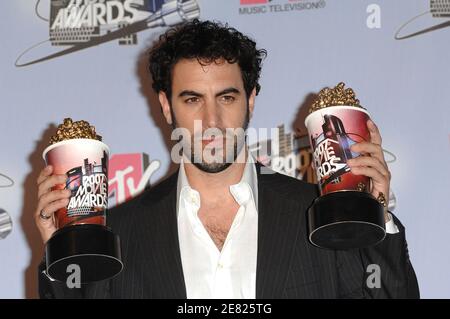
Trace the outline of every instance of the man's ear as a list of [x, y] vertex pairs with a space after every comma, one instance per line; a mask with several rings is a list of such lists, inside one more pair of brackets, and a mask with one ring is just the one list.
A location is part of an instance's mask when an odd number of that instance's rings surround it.
[[249, 97], [248, 103], [249, 109], [249, 118], [251, 119], [253, 114], [255, 102], [256, 92], [256, 88], [254, 88], [251, 93]]
[[161, 105], [162, 111], [167, 123], [171, 126], [173, 122], [172, 118], [171, 113], [170, 107], [171, 109], [170, 103], [165, 92], [161, 91], [160, 91], [158, 95], [159, 101]]

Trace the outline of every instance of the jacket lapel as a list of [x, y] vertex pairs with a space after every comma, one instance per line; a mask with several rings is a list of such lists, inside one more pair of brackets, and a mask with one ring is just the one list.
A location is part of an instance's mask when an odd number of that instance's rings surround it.
[[186, 291], [182, 267], [178, 235], [176, 207], [177, 172], [163, 182], [164, 185], [157, 186], [157, 191], [149, 193], [147, 197], [142, 199], [143, 211], [142, 218], [136, 222], [141, 225], [140, 229], [142, 238], [146, 239], [142, 241], [143, 253], [147, 262], [147, 269], [152, 286], [151, 289], [153, 298], [163, 298], [186, 299]]
[[261, 169], [268, 169], [257, 163], [258, 185], [258, 246], [257, 265], [256, 288], [256, 298], [278, 298], [282, 295], [288, 276], [291, 260], [298, 235], [302, 232], [303, 222], [302, 214], [304, 205], [300, 199], [302, 195], [298, 194], [300, 200], [293, 200], [286, 197], [282, 189], [286, 187], [275, 174], [261, 174]]
[[[261, 164], [256, 164], [258, 179], [258, 244], [256, 287], [256, 298], [275, 298], [282, 295], [287, 279], [291, 261], [297, 238], [302, 232], [302, 227], [306, 227], [304, 221], [305, 202], [300, 199], [302, 195], [298, 194], [300, 200], [293, 200], [284, 196], [283, 189], [285, 187], [276, 174], [261, 174]], [[176, 298], [183, 299], [187, 297], [182, 267], [178, 236], [176, 206], [177, 172], [159, 185], [157, 191], [148, 193], [141, 201], [141, 212], [138, 216], [137, 224], [138, 238], [144, 239], [141, 242], [142, 252], [145, 257], [148, 275], [152, 285], [151, 289], [153, 298]]]

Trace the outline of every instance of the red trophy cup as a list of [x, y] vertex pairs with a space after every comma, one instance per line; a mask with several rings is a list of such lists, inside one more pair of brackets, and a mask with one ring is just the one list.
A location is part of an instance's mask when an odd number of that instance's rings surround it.
[[339, 83], [334, 89], [326, 88], [320, 91], [318, 98], [314, 103], [304, 122], [308, 130], [313, 154], [313, 161], [319, 184], [321, 195], [313, 203], [308, 212], [309, 239], [316, 246], [332, 249], [342, 249], [361, 248], [377, 244], [385, 238], [384, 207], [367, 191], [371, 180], [365, 176], [352, 174], [346, 160], [362, 155], [349, 150], [352, 144], [370, 140], [370, 134], [367, 128], [367, 122], [370, 117], [367, 111], [360, 106], [352, 89], [344, 89], [344, 83]]
[[95, 128], [84, 121], [73, 122], [69, 119], [65, 119], [63, 124], [59, 126], [56, 134], [51, 139], [51, 145], [44, 150], [43, 157], [47, 165], [52, 165], [54, 169], [54, 174], [68, 174], [65, 184], [55, 186], [55, 189], [70, 189], [71, 195], [68, 206], [55, 212], [55, 222], [58, 229], [49, 240], [46, 245], [46, 263], [49, 276], [60, 281], [65, 281], [69, 274], [67, 270], [69, 265], [76, 265], [80, 266], [81, 283], [94, 282], [110, 278], [120, 273], [123, 267], [121, 260], [120, 240], [106, 225], [106, 216], [108, 193], [108, 166], [109, 148], [95, 132]]

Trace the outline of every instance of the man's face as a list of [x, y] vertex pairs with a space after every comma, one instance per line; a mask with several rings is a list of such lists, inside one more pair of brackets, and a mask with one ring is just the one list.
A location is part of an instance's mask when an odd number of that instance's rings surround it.
[[[253, 111], [254, 105], [255, 89], [247, 99], [240, 69], [236, 62], [232, 64], [222, 60], [203, 65], [195, 59], [183, 59], [176, 63], [172, 72], [172, 94], [170, 102], [164, 92], [159, 93], [159, 97], [166, 120], [177, 128], [186, 129], [191, 138], [183, 141], [183, 151], [187, 158], [201, 170], [212, 173], [222, 171], [234, 162], [244, 144], [244, 132]], [[236, 136], [235, 128], [240, 133]]]

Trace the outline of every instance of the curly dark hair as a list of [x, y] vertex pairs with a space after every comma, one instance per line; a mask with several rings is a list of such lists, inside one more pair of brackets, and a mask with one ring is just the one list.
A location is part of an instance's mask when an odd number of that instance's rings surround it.
[[223, 25], [219, 22], [205, 21], [200, 21], [196, 19], [180, 26], [172, 28], [160, 36], [158, 43], [149, 51], [149, 69], [153, 79], [153, 88], [157, 93], [164, 91], [170, 100], [171, 94], [171, 76], [174, 65], [181, 59], [196, 59], [203, 64], [208, 64], [223, 59], [230, 63], [238, 63], [241, 70], [244, 86], [248, 98], [255, 87], [257, 95], [260, 89], [259, 81], [262, 60], [267, 54], [266, 50], [256, 48], [256, 42], [235, 29], [228, 26], [228, 24]]

